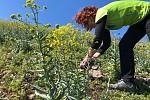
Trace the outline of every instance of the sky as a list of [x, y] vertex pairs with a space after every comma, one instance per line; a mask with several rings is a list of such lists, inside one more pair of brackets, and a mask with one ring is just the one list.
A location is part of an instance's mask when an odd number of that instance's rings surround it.
[[[38, 0], [40, 6], [46, 5], [48, 9], [49, 10], [40, 12], [40, 18], [39, 16], [40, 23], [45, 24], [50, 23], [54, 28], [55, 24], [64, 25], [66, 25], [68, 23], [74, 23], [74, 21], [73, 19], [76, 13], [82, 9], [83, 7], [88, 6], [95, 6], [99, 8], [102, 7], [107, 4], [115, 0]], [[0, 0], [0, 20], [10, 20], [9, 16], [12, 14], [16, 13], [20, 13], [23, 16], [25, 16], [25, 13], [31, 11], [28, 9], [24, 8], [24, 4], [26, 0]], [[123, 27], [123, 28], [116, 31], [112, 31], [113, 34], [118, 36], [118, 33], [120, 33], [120, 37], [122, 37], [125, 32], [126, 31], [128, 27]]]

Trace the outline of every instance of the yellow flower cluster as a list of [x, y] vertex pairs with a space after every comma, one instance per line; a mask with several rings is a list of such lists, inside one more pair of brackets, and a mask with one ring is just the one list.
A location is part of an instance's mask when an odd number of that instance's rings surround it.
[[60, 51], [64, 50], [64, 52], [68, 52], [78, 50], [78, 48], [82, 47], [83, 45], [85, 46], [87, 45], [87, 41], [91, 41], [92, 39], [93, 38], [91, 33], [89, 32], [83, 32], [83, 33], [78, 29], [72, 28], [74, 27], [70, 24], [65, 25], [67, 26], [62, 26], [57, 29], [56, 28], [52, 29], [51, 28], [51, 32], [52, 33], [48, 34], [47, 38], [47, 42], [48, 42], [50, 46], [57, 50], [62, 50]]

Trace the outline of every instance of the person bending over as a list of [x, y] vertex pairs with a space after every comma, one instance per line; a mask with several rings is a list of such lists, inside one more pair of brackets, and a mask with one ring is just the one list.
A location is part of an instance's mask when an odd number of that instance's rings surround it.
[[132, 89], [134, 86], [134, 75], [135, 71], [134, 54], [133, 49], [136, 43], [147, 34], [150, 34], [150, 12], [149, 14], [150, 7], [150, 3], [145, 1], [116, 1], [108, 4], [101, 8], [90, 6], [84, 8], [79, 12], [76, 14], [75, 19], [76, 23], [82, 25], [87, 31], [91, 31], [94, 27], [95, 29], [95, 38], [94, 38], [91, 46], [88, 50], [88, 52], [81, 63], [80, 62], [80, 67], [83, 68], [88, 64], [89, 59], [93, 58], [97, 58], [101, 55], [109, 48], [111, 43], [110, 30], [115, 30], [119, 29], [124, 26], [128, 26], [129, 24], [129, 27], [127, 31], [122, 38], [119, 43], [120, 64], [121, 74], [120, 76], [121, 78], [117, 83], [113, 84], [111, 84], [109, 88], [114, 89], [121, 89], [119, 90], [126, 89]]

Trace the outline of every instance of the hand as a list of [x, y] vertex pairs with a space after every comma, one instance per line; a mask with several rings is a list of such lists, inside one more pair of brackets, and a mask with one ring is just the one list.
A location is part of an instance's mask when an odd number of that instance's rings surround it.
[[92, 57], [96, 52], [96, 50], [90, 47], [88, 50], [87, 56], [90, 57]]
[[83, 69], [85, 69], [88, 63], [89, 58], [86, 56], [80, 64], [80, 68]]
[[97, 51], [92, 57], [93, 59], [97, 59], [100, 55], [99, 51], [98, 53]]
[[84, 59], [80, 64], [80, 68], [83, 69], [85, 69], [87, 65], [89, 60], [90, 60], [93, 55], [94, 53], [95, 55], [96, 50], [90, 47], [88, 50], [88, 52]]

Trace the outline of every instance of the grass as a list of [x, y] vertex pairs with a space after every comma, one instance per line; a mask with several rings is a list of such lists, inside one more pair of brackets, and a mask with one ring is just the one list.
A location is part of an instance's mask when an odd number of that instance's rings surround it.
[[[48, 33], [47, 37], [42, 41], [46, 47], [42, 49], [43, 54], [46, 54], [44, 60], [40, 57], [42, 57], [37, 40], [33, 33], [28, 30], [22, 30], [19, 28], [14, 29], [6, 24], [0, 23], [1, 32], [0, 61], [0, 97], [3, 98], [15, 100], [22, 99], [20, 100], [31, 99], [42, 100], [42, 98], [47, 98], [57, 100], [53, 98], [64, 100], [62, 99], [79, 100], [83, 99], [86, 100], [90, 99], [101, 100], [137, 100], [148, 100], [150, 99], [148, 83], [143, 80], [136, 80], [140, 88], [139, 91], [133, 92], [116, 91], [110, 92], [107, 91], [108, 78], [110, 78], [110, 83], [113, 83], [117, 81], [119, 70], [118, 40], [113, 38], [112, 45], [102, 57], [94, 63], [100, 66], [99, 70], [106, 74], [107, 80], [96, 79], [92, 80], [88, 74], [88, 72], [78, 72], [79, 64], [81, 60], [86, 54], [89, 42], [93, 37], [92, 33], [86, 32], [81, 32], [80, 30], [73, 28], [71, 24], [57, 28], [49, 28], [44, 34]], [[150, 76], [149, 72], [150, 62], [150, 57], [149, 53], [150, 45], [147, 41], [147, 43], [138, 43], [134, 49], [135, 53], [136, 71], [136, 76], [142, 78], [149, 78]], [[46, 66], [46, 71], [43, 70], [43, 61], [48, 62]], [[50, 95], [46, 95], [47, 93], [51, 93]], [[29, 36], [34, 38], [29, 39]], [[38, 93], [35, 96], [35, 91]], [[7, 27], [3, 27], [4, 24]], [[20, 38], [17, 37], [20, 36]]]
[[[105, 78], [100, 78], [93, 79], [89, 74], [89, 68], [83, 72], [79, 72], [79, 66], [80, 62], [85, 55], [93, 37], [93, 33], [82, 31], [78, 29], [74, 28], [72, 24], [68, 24], [64, 26], [59, 26], [58, 24], [54, 27], [49, 28], [50, 24], [44, 25], [39, 25], [38, 19], [39, 17], [39, 13], [43, 7], [38, 6], [34, 0], [27, 0], [25, 6], [27, 8], [31, 8], [32, 14], [26, 14], [27, 20], [32, 15], [34, 24], [32, 25], [27, 22], [24, 22], [20, 14], [12, 14], [11, 18], [15, 19], [15, 22], [0, 21], [0, 85], [0, 99], [17, 100], [44, 100], [42, 99], [51, 100], [114, 100], [150, 100], [150, 94], [149, 87], [150, 83], [149, 80], [142, 80], [145, 78], [149, 78], [150, 76], [149, 71], [150, 73], [150, 43], [138, 43], [134, 49], [135, 53], [136, 71], [136, 75], [137, 79], [136, 82], [139, 88], [137, 91], [130, 92], [120, 91], [108, 91], [108, 84], [117, 82], [120, 71], [119, 68], [119, 60], [118, 39], [113, 38], [111, 47], [107, 51], [107, 52], [98, 59], [94, 64], [99, 66], [100, 71], [105, 74]], [[43, 8], [46, 9], [46, 7]]]

